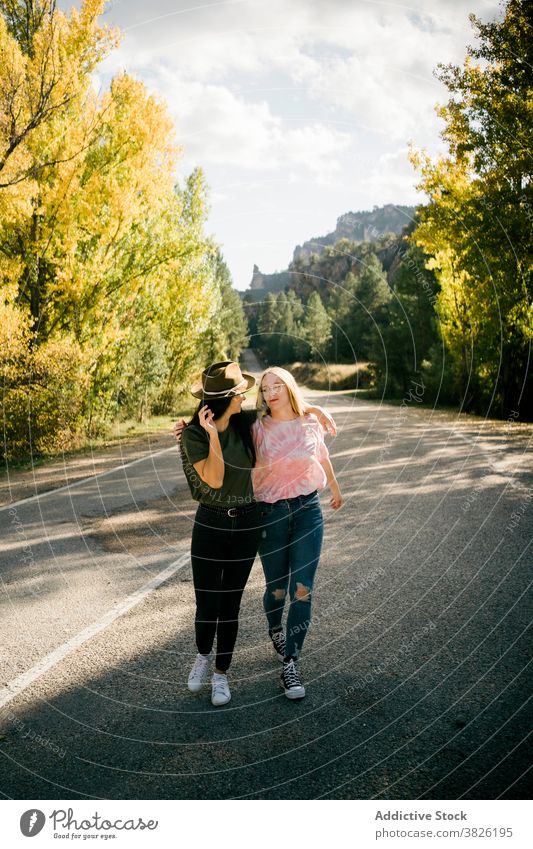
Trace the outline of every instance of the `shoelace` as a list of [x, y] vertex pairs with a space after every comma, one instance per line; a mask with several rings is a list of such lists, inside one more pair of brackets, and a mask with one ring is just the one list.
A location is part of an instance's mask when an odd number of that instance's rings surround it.
[[227, 693], [227, 682], [218, 680], [213, 683], [213, 695], [221, 694], [226, 695]]
[[199, 675], [202, 675], [208, 663], [208, 659], [202, 659], [197, 657], [193, 666], [192, 672], [191, 673], [191, 677], [195, 677]]
[[283, 649], [285, 645], [285, 638], [283, 632], [279, 631], [280, 632], [275, 632], [270, 636], [275, 646], [279, 649]]
[[301, 685], [296, 667], [293, 660], [288, 663], [284, 664], [283, 673], [283, 677], [286, 685], [289, 689], [292, 687], [300, 687]]

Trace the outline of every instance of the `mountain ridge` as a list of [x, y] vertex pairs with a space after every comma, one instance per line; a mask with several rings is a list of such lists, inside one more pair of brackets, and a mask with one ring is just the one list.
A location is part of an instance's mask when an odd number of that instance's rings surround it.
[[398, 235], [413, 222], [416, 207], [401, 205], [387, 204], [381, 207], [376, 206], [371, 210], [365, 210], [357, 212], [350, 211], [339, 216], [334, 230], [324, 236], [315, 237], [294, 248], [292, 261], [287, 269], [270, 274], [264, 273], [255, 264], [248, 291], [276, 292], [284, 290], [291, 280], [291, 270], [295, 263], [309, 260], [313, 254], [322, 254], [327, 246], [334, 245], [343, 238], [355, 242], [376, 242], [383, 236], [392, 233]]

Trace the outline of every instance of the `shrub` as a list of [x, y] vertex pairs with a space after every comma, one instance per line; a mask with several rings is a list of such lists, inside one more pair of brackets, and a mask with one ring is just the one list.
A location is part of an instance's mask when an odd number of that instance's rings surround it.
[[0, 369], [1, 377], [0, 412], [3, 425], [2, 457], [7, 461], [43, 453], [73, 448], [79, 443], [82, 427], [82, 413], [88, 381], [81, 349], [70, 337], [49, 341], [41, 346], [31, 348], [29, 329], [24, 318], [15, 308], [3, 305], [2, 310], [4, 320], [0, 334]]

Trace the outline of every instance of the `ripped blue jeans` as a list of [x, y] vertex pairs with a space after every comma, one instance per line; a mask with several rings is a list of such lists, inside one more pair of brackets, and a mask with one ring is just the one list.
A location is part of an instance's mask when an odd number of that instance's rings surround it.
[[259, 550], [265, 577], [266, 587], [263, 599], [264, 608], [270, 629], [274, 630], [281, 627], [287, 591], [289, 595], [289, 606], [286, 631], [286, 655], [298, 657], [311, 621], [311, 607], [313, 583], [320, 556], [323, 537], [323, 517], [317, 491], [311, 494], [280, 500], [272, 504], [264, 502], [259, 503], [262, 526]]

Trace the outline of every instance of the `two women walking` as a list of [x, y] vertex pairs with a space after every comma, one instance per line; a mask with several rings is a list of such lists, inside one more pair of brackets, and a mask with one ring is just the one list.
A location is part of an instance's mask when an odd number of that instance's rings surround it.
[[[242, 373], [237, 363], [227, 361], [211, 365], [191, 391], [201, 401], [188, 427], [176, 425], [176, 435], [181, 437], [184, 470], [193, 498], [199, 502], [192, 533], [191, 556], [196, 603], [195, 630], [198, 653], [187, 682], [190, 690], [198, 693], [207, 679], [216, 638], [215, 664], [212, 679], [212, 704], [225, 705], [231, 697], [227, 676], [237, 636], [240, 602], [258, 549], [266, 580], [264, 604], [270, 638], [283, 665], [280, 682], [288, 699], [302, 699], [306, 693], [299, 677], [297, 662], [311, 619], [312, 588], [322, 546], [323, 520], [317, 491], [328, 485], [331, 491], [331, 506], [336, 510], [343, 502], [323, 438], [322, 425], [334, 431], [334, 422], [321, 408], [306, 405], [290, 372], [273, 367], [262, 374], [255, 411], [241, 411], [244, 395], [255, 383], [253, 376]], [[285, 634], [282, 623], [287, 595], [290, 603]]]

